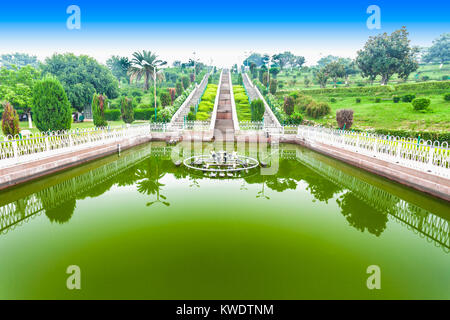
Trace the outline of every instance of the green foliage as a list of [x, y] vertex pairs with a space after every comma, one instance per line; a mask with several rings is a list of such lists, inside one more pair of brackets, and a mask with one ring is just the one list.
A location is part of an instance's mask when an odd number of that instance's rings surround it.
[[177, 96], [180, 96], [182, 93], [184, 89], [183, 90], [183, 86], [181, 82], [177, 82], [176, 85], [176, 90]]
[[381, 98], [377, 97], [376, 99], [375, 97], [375, 103], [380, 103], [381, 102]]
[[401, 129], [376, 129], [373, 131], [377, 134], [394, 136], [408, 138], [416, 138], [421, 137], [421, 140], [425, 140], [438, 141], [441, 143], [446, 141], [450, 144], [450, 132], [426, 131], [403, 130]]
[[43, 132], [49, 131], [66, 130], [70, 129], [72, 120], [71, 115], [71, 109], [69, 101], [65, 91], [58, 79], [52, 76], [48, 76], [36, 82], [33, 89], [32, 103], [33, 107], [34, 121], [38, 129]]
[[11, 103], [19, 113], [28, 113], [32, 107], [32, 91], [34, 84], [40, 77], [40, 72], [32, 67], [30, 66], [26, 66], [19, 69], [12, 67], [10, 69], [6, 68], [0, 68], [0, 98]]
[[[155, 112], [154, 108], [138, 108], [134, 109], [134, 116], [135, 120], [149, 120], [153, 118], [154, 118], [154, 114]], [[157, 113], [159, 113], [158, 110], [157, 108]]]
[[144, 78], [144, 90], [148, 92], [150, 78], [155, 78], [162, 77], [164, 74], [160, 72], [163, 65], [167, 64], [167, 62], [158, 59], [158, 56], [150, 51], [143, 50], [142, 52], [134, 52], [132, 61], [128, 71], [130, 75], [130, 82]]
[[121, 111], [117, 109], [111, 109], [109, 110], [105, 110], [104, 112], [105, 120], [110, 121], [119, 121], [121, 116]]
[[317, 102], [311, 102], [306, 108], [306, 114], [311, 117], [316, 119], [321, 117], [330, 113], [331, 110], [328, 104], [323, 102], [315, 103]]
[[393, 101], [394, 103], [398, 103], [400, 101], [400, 97], [398, 96], [393, 96]]
[[70, 52], [65, 54], [55, 54], [51, 57], [46, 59], [42, 67], [43, 74], [51, 74], [57, 77], [63, 86], [66, 92], [72, 107], [81, 112], [91, 101], [92, 98], [95, 93], [102, 93], [112, 99], [119, 96], [118, 82], [111, 72], [108, 68], [100, 64], [94, 59], [85, 55], [76, 56]]
[[335, 103], [337, 101], [336, 98], [332, 97], [330, 100], [331, 103]]
[[120, 81], [124, 79], [128, 82], [130, 81], [128, 74], [128, 69], [130, 68], [131, 64], [131, 63], [127, 57], [113, 56], [111, 56], [106, 62], [106, 63], [108, 67], [111, 71], [114, 76]]
[[300, 113], [296, 112], [294, 113], [289, 117], [290, 123], [293, 124], [297, 125], [302, 123], [303, 119], [303, 117]]
[[39, 61], [38, 61], [36, 56], [31, 56], [27, 54], [21, 53], [15, 53], [11, 54], [2, 54], [0, 58], [0, 65], [8, 69], [20, 69], [23, 67], [28, 66], [37, 69], [39, 66]]
[[429, 107], [431, 102], [430, 99], [426, 98], [414, 98], [416, 99], [412, 100], [412, 104], [415, 110], [417, 111], [421, 110], [425, 110]]
[[443, 33], [438, 39], [434, 40], [432, 45], [422, 59], [426, 62], [437, 62], [443, 64], [450, 62], [450, 33]]
[[190, 81], [188, 77], [187, 76], [183, 76], [181, 79], [182, 83], [184, 89], [187, 89], [189, 87], [190, 83]]
[[132, 123], [134, 120], [134, 113], [132, 100], [126, 97], [122, 97], [121, 104], [121, 110], [120, 112], [122, 116], [122, 120], [126, 123]]
[[187, 116], [187, 120], [190, 121], [194, 121], [196, 120], [196, 116], [193, 112], [189, 112]]
[[293, 114], [295, 105], [295, 101], [293, 96], [286, 96], [284, 99], [284, 103], [283, 108], [285, 113], [289, 116]]
[[98, 127], [103, 127], [107, 126], [107, 122], [105, 116], [105, 112], [107, 99], [105, 95], [99, 94], [94, 94], [92, 101], [91, 108], [92, 106], [93, 121], [95, 126]]
[[20, 129], [18, 113], [17, 112], [9, 102], [4, 103], [4, 110], [1, 116], [2, 122], [2, 131], [5, 136], [6, 136], [10, 135], [14, 137], [16, 135], [20, 133]]
[[250, 121], [251, 119], [251, 112], [249, 100], [244, 88], [242, 85], [236, 85], [238, 86], [233, 86], [233, 91], [236, 108], [237, 116], [239, 121]]
[[344, 129], [349, 130], [353, 123], [353, 115], [354, 111], [351, 109], [340, 109], [342, 110], [337, 110], [336, 115], [336, 120], [340, 129]]
[[162, 106], [167, 106], [171, 105], [172, 100], [169, 92], [165, 91], [162, 91], [159, 96]]
[[263, 101], [260, 99], [256, 99], [251, 102], [251, 120], [254, 121], [262, 121], [264, 115], [265, 109], [265, 107]]
[[401, 99], [402, 99], [403, 102], [412, 102], [415, 97], [415, 94], [407, 94], [403, 95]]
[[165, 107], [167, 108], [163, 108], [160, 112], [160, 116], [162, 120], [162, 122], [168, 122], [170, 121], [172, 116], [172, 112], [171, 107]]
[[400, 78], [407, 78], [411, 72], [417, 70], [418, 66], [415, 56], [417, 52], [416, 48], [411, 48], [408, 39], [408, 33], [404, 27], [394, 32], [390, 36], [386, 33], [379, 35], [370, 37], [363, 49], [357, 52], [356, 62], [362, 73], [362, 77], [368, 77], [372, 80], [379, 75], [381, 76], [381, 84], [385, 85], [393, 74], [398, 74]]
[[355, 102], [357, 103], [361, 103], [361, 98], [356, 98]]
[[446, 93], [445, 95], [444, 93], [444, 100], [446, 101], [450, 101], [450, 93]]
[[276, 95], [275, 94], [277, 90], [277, 80], [275, 79], [271, 79], [270, 82], [269, 91], [272, 95]]

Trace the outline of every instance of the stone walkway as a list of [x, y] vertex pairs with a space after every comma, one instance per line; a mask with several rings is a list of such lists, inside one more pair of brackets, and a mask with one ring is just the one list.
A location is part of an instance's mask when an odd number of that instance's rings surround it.
[[230, 91], [231, 89], [229, 83], [229, 74], [228, 70], [224, 70], [222, 74], [221, 85], [219, 92], [219, 98], [217, 110], [217, 113], [214, 131], [214, 136], [215, 140], [228, 141], [234, 141], [234, 127], [232, 117], [231, 95]]

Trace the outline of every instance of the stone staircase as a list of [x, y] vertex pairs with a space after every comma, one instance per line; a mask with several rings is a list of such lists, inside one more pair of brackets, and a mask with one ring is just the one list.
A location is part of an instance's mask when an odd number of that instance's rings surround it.
[[232, 117], [231, 92], [230, 94], [231, 87], [230, 89], [229, 72], [225, 69], [223, 73], [222, 72], [221, 86], [219, 90], [219, 98], [218, 102], [216, 120], [214, 130], [214, 136], [215, 140], [228, 141], [234, 141], [234, 127]]

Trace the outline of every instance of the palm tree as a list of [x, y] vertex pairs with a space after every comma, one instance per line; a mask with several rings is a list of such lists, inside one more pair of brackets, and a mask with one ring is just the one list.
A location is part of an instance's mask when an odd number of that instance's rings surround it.
[[[158, 75], [158, 69], [168, 63], [165, 61], [159, 60], [156, 54], [155, 54], [150, 51], [143, 50], [142, 52], [134, 52], [130, 67], [128, 72], [130, 76], [130, 82], [132, 82], [135, 78], [138, 82], [143, 76], [145, 84], [144, 89], [147, 91], [149, 88], [149, 79], [152, 77], [155, 83]], [[155, 99], [156, 97], [156, 82], [155, 84]]]

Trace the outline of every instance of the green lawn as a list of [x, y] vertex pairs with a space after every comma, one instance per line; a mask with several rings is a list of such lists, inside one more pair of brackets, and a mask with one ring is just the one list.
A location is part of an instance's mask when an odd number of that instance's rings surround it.
[[431, 107], [432, 112], [426, 113], [421, 113], [413, 109], [412, 104], [403, 102], [395, 103], [392, 100], [375, 103], [371, 97], [361, 97], [361, 103], [356, 103], [355, 97], [348, 97], [336, 98], [336, 102], [332, 103], [327, 99], [315, 97], [318, 101], [327, 101], [331, 108], [331, 114], [321, 119], [311, 119], [319, 123], [337, 126], [335, 118], [336, 110], [349, 108], [354, 110], [354, 127], [364, 129], [368, 128], [399, 129], [406, 129], [420, 131], [426, 130], [433, 131], [446, 131], [450, 130], [450, 102], [446, 102], [441, 95], [428, 96], [431, 100]]
[[239, 121], [251, 121], [251, 110], [248, 96], [247, 95], [243, 86], [239, 85], [234, 85], [233, 87], [234, 101], [235, 99], [237, 117]]

